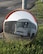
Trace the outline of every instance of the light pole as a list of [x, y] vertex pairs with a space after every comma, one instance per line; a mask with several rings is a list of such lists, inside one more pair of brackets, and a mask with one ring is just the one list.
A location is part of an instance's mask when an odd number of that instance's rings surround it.
[[27, 0], [22, 0], [22, 9], [26, 9], [27, 7]]

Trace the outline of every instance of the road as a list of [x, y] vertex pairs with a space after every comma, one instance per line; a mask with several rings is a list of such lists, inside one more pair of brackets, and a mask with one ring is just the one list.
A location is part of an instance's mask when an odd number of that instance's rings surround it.
[[[4, 7], [5, 8], [9, 7], [8, 8], [8, 9], [12, 9], [21, 8], [22, 6], [22, 0], [0, 0], [0, 8]], [[27, 2], [27, 7], [28, 9], [33, 7], [35, 3], [37, 0], [26, 0]]]

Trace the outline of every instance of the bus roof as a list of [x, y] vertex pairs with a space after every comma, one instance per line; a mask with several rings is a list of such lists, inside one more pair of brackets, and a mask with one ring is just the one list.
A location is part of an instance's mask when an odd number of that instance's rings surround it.
[[28, 20], [36, 25], [37, 25], [37, 23], [34, 18], [34, 17], [31, 13], [24, 11], [18, 11], [14, 12], [8, 17], [9, 18], [4, 21], [17, 21], [21, 19], [28, 19]]

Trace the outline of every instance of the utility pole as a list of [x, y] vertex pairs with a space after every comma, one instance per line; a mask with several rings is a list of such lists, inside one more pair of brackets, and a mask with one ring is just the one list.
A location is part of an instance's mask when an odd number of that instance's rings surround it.
[[27, 0], [22, 0], [22, 9], [26, 9], [27, 7]]

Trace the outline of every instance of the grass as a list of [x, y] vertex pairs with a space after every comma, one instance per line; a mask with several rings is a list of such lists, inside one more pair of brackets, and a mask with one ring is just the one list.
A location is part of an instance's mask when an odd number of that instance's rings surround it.
[[38, 0], [33, 8], [30, 10], [33, 15], [37, 17], [35, 18], [43, 18], [43, 2], [40, 1], [42, 0]]
[[[34, 42], [33, 40], [30, 44], [24, 45], [25, 40], [24, 42], [22, 41], [15, 41], [7, 42], [2, 39], [0, 39], [0, 54], [43, 54], [43, 26], [39, 26], [39, 28], [37, 36], [34, 40]], [[27, 42], [28, 42], [28, 41], [27, 40]]]

